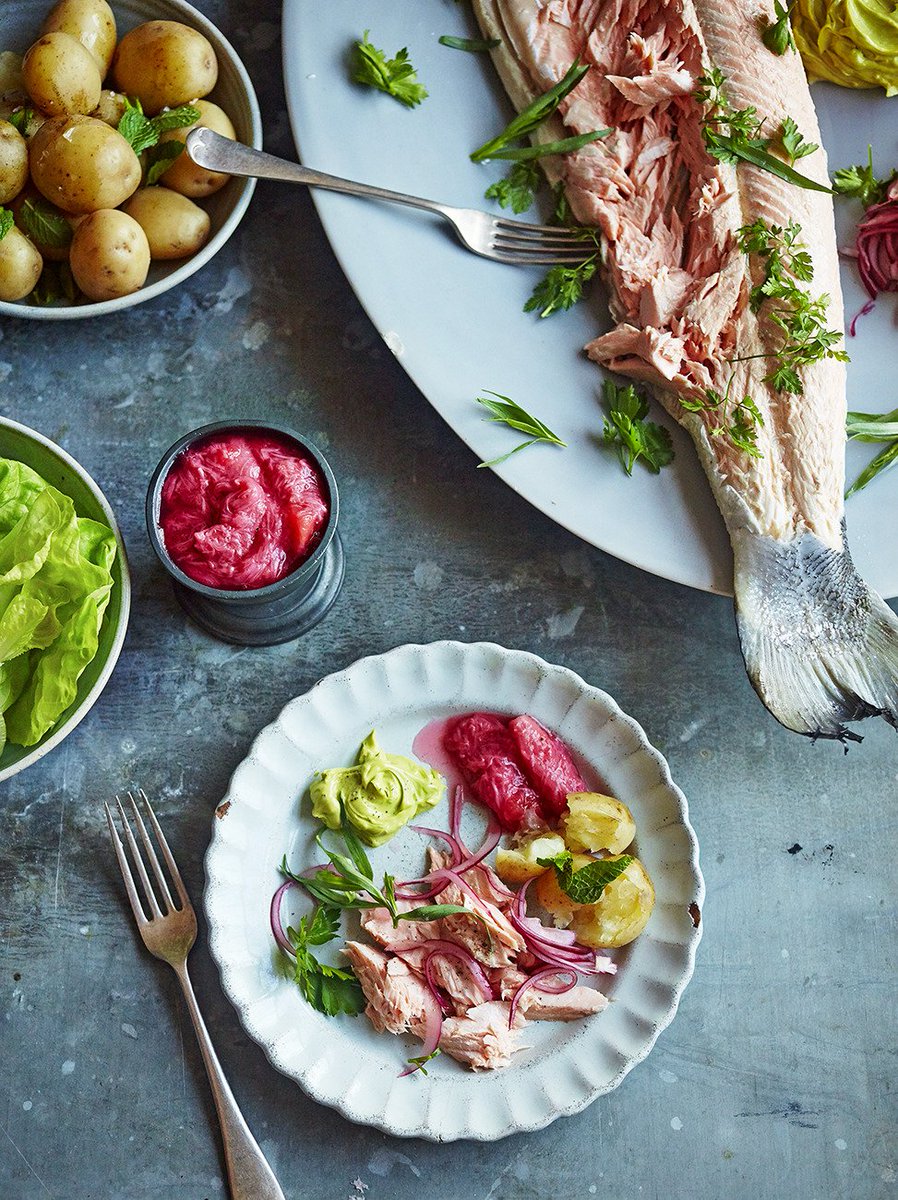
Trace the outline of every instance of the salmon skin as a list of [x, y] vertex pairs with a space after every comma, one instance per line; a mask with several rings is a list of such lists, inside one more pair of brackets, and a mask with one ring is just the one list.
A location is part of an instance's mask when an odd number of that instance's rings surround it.
[[[790, 116], [809, 142], [821, 141], [810, 92], [798, 54], [773, 55], [763, 44], [760, 31], [773, 16], [772, 0], [473, 0], [485, 36], [501, 40], [492, 56], [511, 100], [519, 110], [557, 83], [577, 57], [592, 68], [535, 137], [547, 141], [609, 126], [614, 132], [572, 154], [541, 159], [551, 182], [561, 181], [576, 221], [598, 228], [601, 265], [615, 327], [586, 346], [588, 356], [607, 369], [648, 385], [665, 408], [691, 434], [732, 541], [737, 625], [749, 679], [769, 711], [787, 728], [815, 737], [861, 740], [844, 723], [877, 714], [898, 727], [898, 619], [858, 575], [850, 557], [844, 530], [845, 369], [831, 357], [799, 368], [802, 394], [784, 394], [765, 381], [780, 336], [762, 302], [754, 312], [749, 293], [764, 279], [764, 258], [746, 249], [738, 231], [759, 221], [766, 230], [796, 222], [814, 269], [809, 295], [827, 294], [826, 329], [843, 330], [843, 316], [831, 196], [796, 186], [746, 162], [724, 163], [708, 154], [701, 126], [708, 110], [697, 95], [702, 77], [721, 70], [732, 110], [755, 107], [768, 137]], [[720, 433], [720, 413], [683, 408], [710, 390], [731, 399], [752, 398], [762, 420], [755, 428], [757, 458]], [[828, 186], [826, 155], [821, 148], [798, 163], [802, 174]]]

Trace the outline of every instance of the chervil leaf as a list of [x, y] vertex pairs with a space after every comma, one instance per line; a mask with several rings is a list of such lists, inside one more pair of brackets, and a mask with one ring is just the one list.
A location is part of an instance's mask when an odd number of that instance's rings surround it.
[[812, 153], [819, 149], [819, 144], [806, 142], [795, 121], [791, 117], [787, 117], [782, 120], [779, 132], [779, 140], [788, 158], [790, 165], [794, 165], [795, 161]]
[[606, 380], [603, 386], [603, 400], [606, 410], [603, 429], [604, 441], [616, 447], [620, 462], [627, 474], [631, 475], [635, 463], [641, 459], [650, 471], [656, 474], [673, 460], [674, 454], [669, 433], [662, 426], [644, 420], [649, 406], [632, 385], [616, 385], [613, 380]]
[[407, 48], [400, 49], [393, 58], [388, 58], [383, 50], [377, 48], [369, 41], [367, 29], [362, 39], [354, 44], [352, 78], [358, 83], [378, 89], [392, 96], [408, 107], [415, 107], [429, 95], [424, 86], [418, 82], [415, 68], [410, 62]]
[[6, 208], [0, 207], [0, 242], [7, 236], [14, 226], [15, 222], [13, 213]]
[[558, 884], [562, 891], [578, 904], [593, 904], [597, 903], [606, 887], [623, 873], [634, 860], [633, 856], [623, 855], [616, 858], [598, 859], [574, 871], [572, 867], [572, 856], [568, 850], [549, 858], [537, 860], [539, 865], [549, 868], [554, 867]]
[[889, 186], [898, 176], [898, 172], [894, 171], [888, 178], [880, 179], [874, 175], [872, 156], [872, 145], [868, 144], [868, 161], [866, 165], [859, 165], [837, 170], [833, 176], [833, 189], [837, 194], [854, 197], [860, 200], [865, 208], [884, 200]]
[[528, 413], [508, 397], [488, 391], [486, 396], [477, 397], [475, 401], [485, 407], [491, 415], [488, 420], [503, 424], [528, 435], [528, 439], [500, 457], [479, 464], [480, 467], [495, 466], [505, 461], [514, 454], [538, 442], [546, 442], [562, 447], [567, 445], [544, 424], [537, 418]]
[[511, 208], [516, 215], [527, 211], [532, 205], [535, 191], [539, 188], [540, 177], [538, 168], [531, 163], [522, 162], [514, 164], [506, 177], [493, 183], [486, 189], [485, 198], [495, 199], [502, 208]]
[[310, 917], [301, 918], [298, 928], [288, 927], [286, 934], [294, 950], [293, 977], [309, 1004], [326, 1015], [334, 1016], [341, 1012], [356, 1015], [364, 1010], [365, 998], [358, 980], [352, 972], [320, 963], [309, 950], [309, 945], [322, 945], [336, 938], [339, 922], [339, 912], [335, 909], [318, 908]]
[[524, 307], [524, 312], [539, 311], [540, 318], [545, 318], [554, 313], [571, 308], [582, 296], [584, 286], [593, 276], [597, 268], [596, 256], [592, 255], [581, 263], [572, 267], [558, 266], [551, 268], [543, 279], [535, 287]]

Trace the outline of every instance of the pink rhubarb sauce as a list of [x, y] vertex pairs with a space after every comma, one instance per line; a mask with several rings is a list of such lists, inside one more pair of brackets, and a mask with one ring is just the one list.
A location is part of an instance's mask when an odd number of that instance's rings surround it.
[[262, 430], [235, 430], [209, 436], [186, 448], [173, 462], [162, 488], [159, 522], [164, 547], [176, 565], [194, 581], [217, 589], [240, 590], [260, 588], [283, 579], [309, 557], [320, 540], [329, 512], [327, 485], [318, 470], [291, 438]]

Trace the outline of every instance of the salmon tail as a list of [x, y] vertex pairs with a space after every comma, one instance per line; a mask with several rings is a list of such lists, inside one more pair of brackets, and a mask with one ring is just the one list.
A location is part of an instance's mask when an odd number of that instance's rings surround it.
[[898, 729], [898, 617], [858, 575], [848, 550], [843, 528], [843, 549], [836, 552], [809, 532], [787, 543], [744, 530], [734, 535], [736, 614], [742, 650], [749, 678], [765, 706], [783, 726], [809, 736], [859, 741], [859, 735], [848, 730], [845, 723], [879, 715]]

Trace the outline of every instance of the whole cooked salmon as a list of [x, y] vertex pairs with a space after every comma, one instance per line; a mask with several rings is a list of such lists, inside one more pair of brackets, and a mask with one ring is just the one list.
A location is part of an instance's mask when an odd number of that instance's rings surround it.
[[[754, 108], [767, 136], [790, 117], [808, 143], [821, 138], [801, 59], [793, 51], [777, 57], [765, 47], [760, 33], [774, 14], [771, 0], [473, 0], [485, 36], [500, 40], [493, 57], [511, 99], [519, 110], [560, 81], [575, 59], [592, 68], [537, 136], [546, 141], [607, 127], [611, 135], [568, 155], [542, 159], [551, 180], [562, 182], [575, 219], [599, 230], [600, 256], [616, 326], [585, 348], [594, 362], [650, 386], [669, 413], [691, 433], [732, 540], [737, 623], [749, 678], [766, 706], [783, 725], [807, 735], [847, 739], [846, 722], [877, 714], [898, 726], [898, 620], [886, 604], [857, 576], [845, 538], [843, 514], [845, 419], [844, 363], [829, 356], [799, 367], [791, 390], [772, 379], [785, 336], [760, 288], [769, 276], [770, 246], [785, 236], [808, 258], [814, 275], [800, 286], [810, 301], [821, 298], [826, 330], [843, 330], [843, 318], [832, 202], [826, 193], [806, 189], [745, 161], [721, 161], [709, 152], [706, 136], [708, 78], [722, 79], [731, 112]], [[799, 160], [802, 174], [828, 185], [826, 155], [821, 148]], [[741, 423], [750, 436], [726, 435]], [[807, 259], [796, 269], [807, 278]]]

